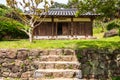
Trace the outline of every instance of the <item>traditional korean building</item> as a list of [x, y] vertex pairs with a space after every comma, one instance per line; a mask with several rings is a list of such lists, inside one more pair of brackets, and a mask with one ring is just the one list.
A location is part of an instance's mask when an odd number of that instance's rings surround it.
[[88, 13], [80, 15], [77, 17], [75, 17], [77, 9], [51, 9], [47, 12], [46, 17], [43, 21], [39, 26], [35, 28], [34, 33], [34, 38], [37, 39], [63, 39], [63, 38], [67, 39], [71, 39], [78, 38], [78, 39], [84, 37], [92, 37], [93, 35], [93, 20], [96, 18], [94, 17], [98, 15], [96, 14], [94, 14]]

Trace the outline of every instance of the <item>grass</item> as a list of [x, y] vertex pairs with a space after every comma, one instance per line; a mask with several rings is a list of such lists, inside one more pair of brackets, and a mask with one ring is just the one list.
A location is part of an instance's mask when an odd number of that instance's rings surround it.
[[6, 41], [0, 41], [0, 48], [4, 48], [13, 49], [25, 48], [32, 49], [32, 48], [39, 49], [51, 49], [55, 48], [53, 49], [60, 48], [69, 48], [73, 49], [84, 48], [105, 48], [103, 47], [112, 49], [119, 48], [120, 48], [120, 37], [116, 36], [118, 37], [106, 38], [91, 40], [36, 40], [32, 43], [31, 44], [28, 40], [24, 39], [22, 40]]

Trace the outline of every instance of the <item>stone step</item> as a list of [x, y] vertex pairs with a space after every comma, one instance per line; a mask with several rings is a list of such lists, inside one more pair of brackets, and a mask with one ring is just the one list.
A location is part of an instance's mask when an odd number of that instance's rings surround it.
[[34, 74], [34, 77], [37, 78], [80, 78], [78, 79], [82, 78], [82, 75], [81, 70], [77, 70], [63, 69], [38, 69], [40, 70], [36, 70]]
[[49, 79], [51, 78], [47, 79], [44, 78], [40, 79], [39, 78], [34, 80], [82, 80], [84, 79], [72, 78], [59, 78]]
[[40, 54], [41, 56], [46, 55], [75, 55], [75, 51], [70, 49], [63, 49], [65, 50], [59, 49], [53, 49], [51, 50], [43, 50]]
[[50, 62], [51, 61], [47, 62], [43, 61], [45, 62], [35, 62], [39, 64], [39, 69], [74, 69], [72, 70], [80, 69], [80, 63], [78, 62], [68, 62], [64, 61], [60, 62], [62, 61]]
[[53, 55], [50, 55], [46, 56], [40, 56], [40, 61], [78, 61], [76, 56], [71, 55], [63, 56]]

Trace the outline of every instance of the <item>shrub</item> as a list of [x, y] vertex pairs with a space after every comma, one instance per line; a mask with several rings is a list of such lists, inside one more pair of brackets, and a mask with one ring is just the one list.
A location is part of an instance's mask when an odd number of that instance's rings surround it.
[[118, 19], [116, 19], [108, 23], [107, 28], [107, 30], [116, 29], [117, 29], [118, 33], [119, 31], [119, 37], [120, 35], [120, 20]]
[[107, 25], [107, 30], [112, 30], [110, 29], [118, 28], [120, 26], [114, 22], [110, 23]]
[[0, 39], [8, 39], [21, 38], [27, 38], [27, 35], [23, 32], [17, 29], [20, 27], [21, 28], [25, 26], [20, 23], [12, 19], [4, 17], [0, 17]]

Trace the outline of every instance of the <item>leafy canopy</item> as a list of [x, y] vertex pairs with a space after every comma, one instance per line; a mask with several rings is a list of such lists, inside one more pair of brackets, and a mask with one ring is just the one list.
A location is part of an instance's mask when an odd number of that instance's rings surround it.
[[120, 6], [119, 2], [120, 4], [120, 0], [69, 0], [70, 3], [71, 1], [71, 5], [70, 6], [74, 5], [74, 7], [78, 8], [78, 14], [81, 14], [89, 12], [92, 13], [96, 13], [99, 14], [97, 13], [101, 14], [102, 17], [109, 17], [109, 18], [113, 17], [117, 15], [117, 12]]

